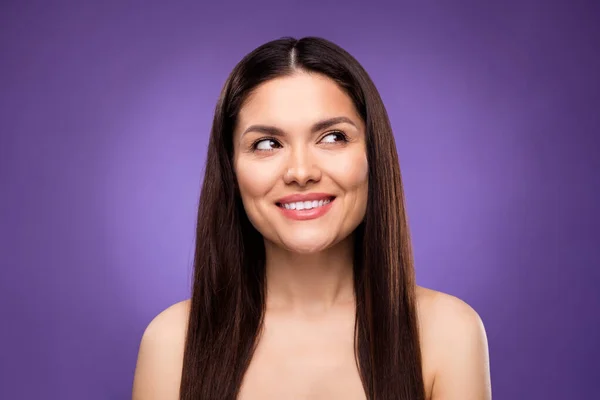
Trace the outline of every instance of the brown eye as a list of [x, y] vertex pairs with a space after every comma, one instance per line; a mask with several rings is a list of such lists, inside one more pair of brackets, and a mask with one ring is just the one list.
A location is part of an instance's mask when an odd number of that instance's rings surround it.
[[321, 139], [321, 142], [328, 143], [344, 142], [348, 141], [346, 136], [343, 132], [339, 131], [335, 131], [329, 133]]
[[268, 139], [262, 139], [254, 143], [253, 148], [254, 150], [263, 151], [271, 151], [277, 148], [281, 147], [279, 143], [276, 140], [267, 138]]

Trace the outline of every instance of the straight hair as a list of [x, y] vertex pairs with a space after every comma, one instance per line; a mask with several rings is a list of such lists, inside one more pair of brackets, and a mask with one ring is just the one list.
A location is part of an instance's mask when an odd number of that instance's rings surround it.
[[321, 74], [335, 81], [353, 102], [366, 127], [366, 147], [369, 170], [368, 197], [365, 218], [355, 230], [353, 269], [356, 309], [354, 329], [355, 339], [355, 359], [366, 397], [370, 400], [425, 400], [416, 306], [416, 289], [412, 250], [397, 152], [389, 118], [377, 89], [367, 73], [355, 58], [336, 44], [319, 37], [290, 38], [285, 37], [262, 45], [245, 56], [234, 68], [225, 83], [216, 106], [208, 148], [205, 172], [198, 208], [191, 303], [185, 346], [180, 395], [180, 400], [236, 400], [260, 336], [265, 313], [266, 288], [264, 240], [247, 218], [238, 190], [233, 165], [233, 134], [241, 107], [252, 91], [269, 80], [302, 72]]

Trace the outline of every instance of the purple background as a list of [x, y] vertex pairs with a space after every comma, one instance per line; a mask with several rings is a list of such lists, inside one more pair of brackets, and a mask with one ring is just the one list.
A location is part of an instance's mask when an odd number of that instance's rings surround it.
[[483, 317], [489, 339], [494, 399], [590, 399], [598, 394], [600, 274], [599, 228], [600, 116], [600, 9], [593, 1], [415, 2], [343, 2], [322, 0], [317, 2], [142, 2], [51, 2], [3, 1], [0, 10], [0, 212], [2, 236], [0, 242], [0, 399], [129, 399], [140, 335], [153, 316], [168, 306], [188, 297], [196, 209], [212, 114], [220, 88], [236, 61], [259, 44], [285, 35], [326, 37], [350, 51], [372, 75], [388, 109], [397, 139], [413, 235], [418, 283], [453, 294], [469, 302]]

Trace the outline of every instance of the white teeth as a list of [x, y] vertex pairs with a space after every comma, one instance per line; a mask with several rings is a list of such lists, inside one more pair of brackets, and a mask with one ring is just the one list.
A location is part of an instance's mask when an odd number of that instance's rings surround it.
[[290, 210], [299, 210], [310, 209], [320, 207], [327, 204], [331, 202], [332, 201], [328, 199], [326, 200], [319, 200], [299, 202], [289, 203], [282, 204], [283, 207]]

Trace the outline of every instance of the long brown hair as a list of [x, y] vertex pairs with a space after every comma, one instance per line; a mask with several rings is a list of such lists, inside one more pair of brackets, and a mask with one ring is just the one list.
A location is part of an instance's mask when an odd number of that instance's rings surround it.
[[237, 116], [244, 101], [257, 86], [273, 78], [289, 75], [299, 70], [323, 74], [331, 78], [350, 96], [366, 127], [366, 145], [369, 170], [368, 202], [365, 218], [355, 231], [354, 272], [354, 286], [356, 302], [355, 337], [355, 357], [367, 398], [373, 400], [421, 400], [425, 398], [417, 320], [413, 260], [402, 184], [396, 148], [388, 116], [377, 89], [367, 73], [353, 56], [332, 42], [316, 37], [297, 39], [286, 37], [263, 44], [244, 57], [235, 67], [226, 81], [216, 107], [208, 149], [205, 174], [198, 208], [193, 284], [180, 392], [180, 400], [219, 400], [236, 398], [260, 335], [265, 311], [265, 252], [262, 236], [249, 222], [239, 196], [232, 162], [233, 152], [232, 138]]

